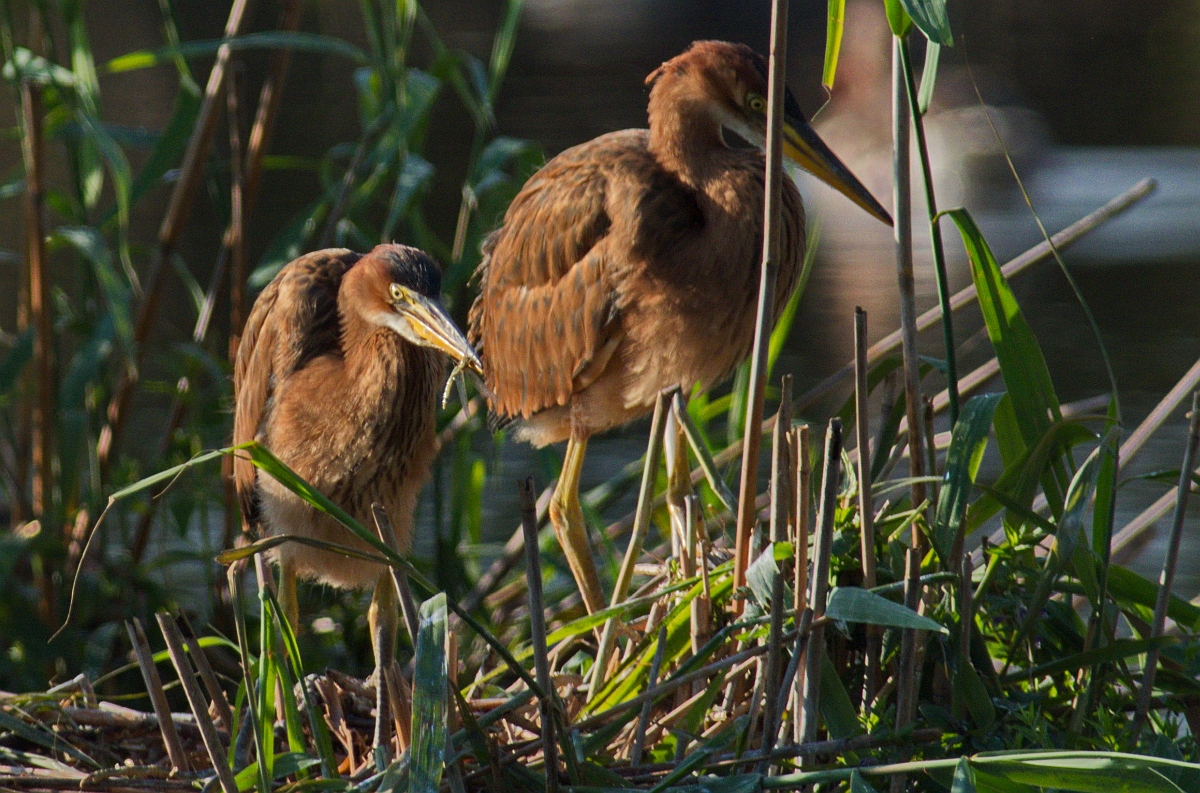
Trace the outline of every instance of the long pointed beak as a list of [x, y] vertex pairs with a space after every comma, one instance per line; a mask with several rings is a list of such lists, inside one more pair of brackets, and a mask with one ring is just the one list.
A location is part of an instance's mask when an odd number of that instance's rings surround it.
[[464, 363], [467, 368], [482, 376], [483, 372], [481, 362], [470, 343], [438, 302], [414, 292], [410, 294], [410, 300], [402, 306], [402, 312], [416, 335], [430, 347], [441, 351], [458, 363]]
[[894, 224], [891, 216], [829, 148], [800, 113], [786, 113], [783, 133], [784, 153], [798, 165], [843, 194], [874, 217], [890, 226]]

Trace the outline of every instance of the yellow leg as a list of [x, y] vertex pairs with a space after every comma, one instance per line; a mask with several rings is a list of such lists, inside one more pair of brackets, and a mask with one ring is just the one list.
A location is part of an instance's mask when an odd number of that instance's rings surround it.
[[298, 612], [297, 577], [295, 566], [293, 562], [281, 560], [280, 565], [280, 580], [279, 603], [285, 617], [294, 634], [299, 635], [300, 631]]
[[385, 671], [393, 659], [398, 620], [396, 591], [390, 575], [386, 571], [377, 580], [368, 614], [368, 618], [376, 664], [377, 694], [377, 715], [373, 745], [375, 749], [377, 766], [387, 764], [386, 748], [388, 737], [387, 729], [390, 722]]
[[587, 530], [578, 496], [580, 477], [588, 439], [572, 435], [568, 442], [562, 471], [549, 508], [550, 517], [558, 541], [563, 550], [589, 614], [605, 608], [605, 604], [595, 564], [591, 553]]

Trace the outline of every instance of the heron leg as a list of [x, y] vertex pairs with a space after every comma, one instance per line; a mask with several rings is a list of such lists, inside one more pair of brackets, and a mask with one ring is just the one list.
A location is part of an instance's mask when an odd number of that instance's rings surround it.
[[549, 514], [558, 541], [563, 550], [589, 613], [604, 609], [605, 605], [597, 571], [591, 552], [586, 525], [579, 500], [580, 477], [588, 438], [573, 434], [568, 441], [562, 471], [549, 507]]
[[388, 708], [389, 700], [387, 696], [385, 669], [389, 667], [393, 659], [398, 622], [397, 597], [390, 573], [385, 572], [377, 580], [368, 613], [368, 617], [376, 666], [377, 714], [373, 744], [377, 769], [384, 770], [389, 759], [387, 755], [388, 727], [390, 723]]

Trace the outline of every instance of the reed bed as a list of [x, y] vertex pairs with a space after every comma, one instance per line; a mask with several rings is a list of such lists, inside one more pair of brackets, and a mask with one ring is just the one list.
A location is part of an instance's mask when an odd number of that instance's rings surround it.
[[[463, 313], [482, 237], [542, 155], [536, 145], [496, 134], [493, 111], [512, 51], [521, 2], [506, 3], [487, 63], [447, 46], [417, 3], [361, 3], [368, 47], [299, 30], [299, 2], [286, 2], [274, 31], [246, 32], [246, 3], [234, 2], [222, 40], [181, 44], [165, 1], [166, 48], [127, 54], [101, 67], [112, 73], [169, 64], [180, 77], [175, 114], [136, 177], [98, 111], [99, 91], [79, 4], [39, 5], [27, 30], [0, 16], [7, 76], [22, 100], [23, 181], [0, 193], [26, 200], [22, 313], [0, 362], [3, 472], [15, 529], [0, 538], [0, 628], [9, 644], [0, 669], [23, 693], [0, 692], [0, 788], [8, 790], [185, 791], [613, 791], [901, 790], [1008, 793], [1200, 790], [1200, 608], [1171, 594], [1198, 436], [1195, 407], [1179, 470], [1157, 475], [1179, 483], [1150, 514], [1119, 530], [1113, 520], [1121, 468], [1197, 386], [1196, 366], [1123, 444], [1117, 393], [1064, 406], [1008, 281], [1139, 202], [1155, 187], [1148, 179], [1001, 268], [967, 209], [936, 212], [922, 122], [950, 26], [939, 0], [888, 0], [895, 49], [899, 293], [912, 298], [908, 130], [915, 127], [938, 269], [939, 307], [919, 316], [906, 298], [901, 328], [868, 348], [866, 315], [845, 318], [856, 359], [806, 394], [772, 373], [815, 261], [816, 227], [798, 289], [773, 332], [762, 322], [756, 352], [726, 393], [660, 394], [645, 456], [583, 497], [611, 605], [586, 615], [546, 523], [547, 495], [526, 478], [516, 485], [522, 518], [505, 547], [473, 557], [462, 547], [482, 545], [485, 484], [496, 469], [479, 396], [441, 412], [432, 556], [399, 557], [385, 513], [363, 527], [313, 490], [258, 444], [224, 449], [223, 379], [247, 300], [296, 254], [327, 243], [357, 248], [404, 238], [443, 261], [448, 305]], [[397, 662], [364, 680], [350, 650], [361, 605], [348, 595], [324, 609], [343, 620], [340, 645], [314, 622], [292, 627], [282, 619], [267, 554], [288, 536], [200, 547], [186, 557], [204, 571], [205, 608], [175, 602], [153, 573], [178, 561], [151, 557], [157, 534], [218, 516], [235, 526], [217, 463], [241, 454], [370, 545], [370, 553], [323, 546], [390, 566], [404, 620]], [[362, 133], [317, 162], [322, 190], [253, 264], [245, 245], [292, 51], [350, 59], [356, 65]], [[162, 293], [175, 278], [195, 296], [195, 325], [185, 359], [170, 371], [166, 416], [149, 457], [127, 441]], [[441, 239], [425, 216], [423, 198], [436, 169], [422, 156], [432, 107], [442, 92], [456, 96], [474, 127], [453, 238]], [[207, 167], [230, 170], [221, 198], [229, 220], [207, 290], [175, 256]], [[1174, 506], [1172, 544], [1157, 585], [1120, 565], [1119, 551]], [[951, 318], [968, 307], [981, 315], [995, 358], [959, 378]], [[155, 243], [130, 245], [128, 211], [179, 164]], [[259, 48], [274, 53], [245, 145], [236, 58]], [[51, 338], [46, 259], [79, 274], [70, 332]], [[949, 296], [942, 261], [941, 221], [953, 223], [970, 259], [972, 286]], [[72, 193], [44, 206], [47, 143], [68, 153]], [[918, 332], [941, 324], [945, 375], [920, 360]], [[42, 13], [71, 33], [70, 68], [53, 61]], [[833, 1], [825, 79], [834, 80], [844, 4]], [[853, 392], [830, 419], [812, 411], [853, 376]], [[229, 296], [231, 339], [210, 340], [213, 312]], [[637, 509], [604, 525], [616, 499], [637, 487]], [[994, 438], [1002, 473], [981, 482], [980, 461]], [[202, 90], [187, 58], [217, 56]], [[926, 66], [917, 84], [909, 45], [926, 37]], [[415, 36], [435, 53], [420, 69], [407, 60]], [[221, 111], [228, 123], [228, 159], [213, 154]], [[383, 710], [387, 727], [375, 747], [375, 715]], [[764, 273], [775, 249], [765, 233]], [[949, 432], [934, 432], [948, 410]]]

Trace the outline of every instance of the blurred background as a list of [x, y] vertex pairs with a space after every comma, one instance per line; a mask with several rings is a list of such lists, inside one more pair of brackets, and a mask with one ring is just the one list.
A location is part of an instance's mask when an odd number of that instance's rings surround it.
[[[450, 308], [463, 320], [479, 244], [523, 179], [546, 157], [610, 130], [645, 126], [645, 75], [696, 39], [725, 38], [767, 51], [768, 3], [731, 0], [431, 0], [424, 4], [403, 63], [431, 76], [432, 83], [409, 82], [406, 103], [434, 84], [418, 124], [400, 134], [406, 155], [397, 162], [371, 159], [390, 133], [374, 129], [382, 90], [354, 57], [315, 46], [294, 51], [255, 203], [245, 224], [249, 300], [287, 259], [326, 242], [363, 250], [388, 236], [429, 249], [447, 266]], [[1112, 356], [1128, 429], [1133, 428], [1200, 355], [1200, 0], [1125, 3], [1114, 0], [978, 0], [949, 3], [956, 45], [944, 50], [928, 127], [940, 208], [970, 207], [1001, 263], [1039, 242], [1041, 234], [1004, 157], [1007, 151], [1049, 233], [1058, 231], [1149, 175], [1160, 185], [1151, 197], [1064, 253]], [[95, 275], [80, 276], [80, 251], [64, 238], [51, 246], [50, 270], [58, 349], [62, 451], [54, 525], [0, 536], [0, 689], [40, 687], [48, 674], [108, 669], [125, 653], [117, 616], [184, 601], [204, 623], [214, 612], [208, 593], [223, 576], [211, 558], [228, 535], [223, 486], [216, 465], [189, 473], [151, 510], [145, 501], [121, 505], [104, 524], [81, 577], [81, 601], [67, 631], [48, 648], [45, 641], [66, 615], [66, 594], [96, 516], [113, 490], [226, 441], [231, 426], [227, 354], [231, 312], [226, 293], [218, 292], [210, 331], [199, 341], [193, 333], [229, 218], [231, 138], [219, 123], [194, 207], [164, 271], [165, 288], [110, 470], [104, 470], [94, 451], [121, 369], [112, 363], [120, 336], [96, 334], [105, 316]], [[187, 53], [191, 75], [162, 51], [174, 29], [183, 43], [220, 38], [230, 3], [177, 0], [11, 2], [12, 38], [22, 47], [42, 34], [44, 57], [71, 66], [82, 23], [96, 68], [95, 114], [136, 175], [154, 161], [192, 80], [202, 88], [213, 62], [212, 47]], [[868, 309], [872, 340], [897, 328], [898, 309], [891, 233], [827, 189], [798, 176], [821, 248], [778, 371], [793, 373], [800, 393], [851, 359], [854, 305]], [[890, 209], [890, 39], [878, 0], [848, 0], [842, 62], [831, 96], [820, 85], [827, 10], [824, 2], [793, 0], [789, 22], [788, 84], [831, 147]], [[559, 450], [539, 452], [478, 430], [448, 443], [422, 504], [415, 554], [460, 595], [516, 527], [515, 479], [533, 472], [541, 486], [557, 473]], [[1105, 396], [1111, 391], [1096, 339], [1057, 264], [1047, 260], [1012, 283], [1044, 350], [1063, 403]], [[103, 227], [112, 271], [121, 257], [110, 217], [116, 200], [110, 175], [90, 203], [77, 175], [88, 150], [66, 103], [46, 142], [48, 228]], [[19, 95], [9, 84], [0, 97], [0, 325], [6, 348], [18, 348], [21, 243]], [[306, 594], [324, 661], [365, 668], [367, 647], [357, 598], [311, 588]], [[372, 53], [376, 3], [300, 2], [298, 30], [348, 42], [360, 53]], [[130, 267], [145, 278], [178, 169], [179, 147], [170, 166], [132, 204], [128, 226]], [[593, 442], [583, 489], [607, 482], [645, 450], [645, 421]], [[267, 48], [246, 48], [233, 58], [240, 139], [245, 140], [272, 56]], [[348, 165], [356, 169], [356, 189], [376, 177], [410, 187], [346, 207], [345, 218], [324, 226]], [[1151, 442], [1130, 473], [1176, 468], [1184, 435], [1179, 414]], [[969, 311], [956, 319], [964, 372], [991, 357], [980, 319]], [[8, 524], [25, 526], [11, 496], [23, 417], [14, 407], [5, 414]], [[1161, 483], [1136, 479], [1123, 488], [1118, 503], [1120, 526], [1165, 492]], [[919, 310], [936, 304], [925, 223], [915, 224]], [[241, 33], [277, 30], [280, 2], [252, 2]], [[970, 281], [957, 233], [945, 230], [955, 290]], [[182, 375], [190, 378], [186, 417], [164, 444]], [[625, 490], [592, 516], [596, 525], [627, 513], [634, 496]], [[1162, 551], [1151, 534], [1133, 567], [1155, 577]], [[514, 21], [508, 70], [496, 72], [496, 36]], [[1188, 598], [1200, 591], [1200, 571], [1183, 566], [1177, 588]], [[150, 65], [116, 67], [112, 60], [135, 51], [159, 52]], [[805, 416], [818, 422], [839, 408], [848, 387]], [[6, 409], [19, 404], [19, 391], [0, 364]], [[936, 329], [921, 340], [927, 355], [943, 356]], [[1190, 536], [1184, 553], [1200, 551], [1200, 537]]]

